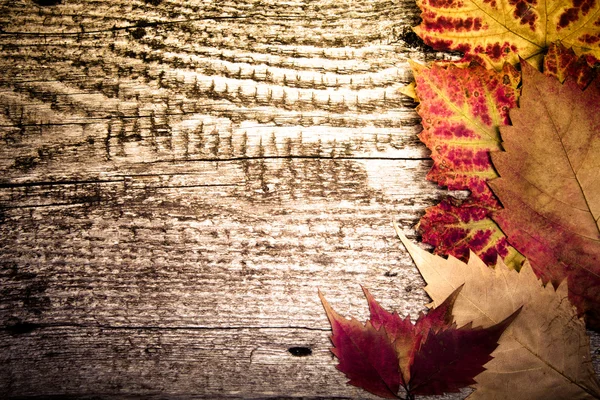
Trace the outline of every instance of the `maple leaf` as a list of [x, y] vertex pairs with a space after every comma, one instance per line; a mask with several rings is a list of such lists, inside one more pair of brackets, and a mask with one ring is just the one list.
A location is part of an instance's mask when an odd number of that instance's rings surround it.
[[460, 258], [468, 257], [469, 248], [492, 264], [498, 253], [515, 267], [521, 266], [522, 258], [508, 243], [503, 233], [489, 217], [490, 212], [500, 208], [499, 203], [487, 185], [487, 179], [498, 177], [490, 162], [489, 152], [500, 151], [499, 127], [509, 124], [508, 110], [516, 106], [519, 91], [520, 75], [512, 66], [506, 64], [502, 72], [490, 71], [478, 65], [462, 68], [447, 64], [435, 64], [430, 68], [411, 62], [416, 84], [416, 92], [421, 102], [417, 110], [422, 119], [423, 129], [419, 137], [431, 151], [434, 164], [427, 178], [452, 190], [468, 190], [471, 198], [459, 204], [456, 200], [449, 199], [427, 210], [419, 225], [425, 242], [436, 246], [436, 253], [451, 254]]
[[507, 235], [510, 242], [529, 259], [536, 274], [546, 282], [550, 281], [556, 286], [567, 277], [569, 285], [569, 297], [581, 313], [585, 313], [588, 326], [600, 330], [600, 112], [600, 88], [592, 84], [583, 92], [573, 81], [568, 80], [563, 84], [538, 72], [530, 65], [523, 63], [522, 67], [524, 84], [520, 107], [511, 111], [513, 126], [501, 128], [505, 151], [491, 156], [501, 177], [489, 183], [505, 207], [492, 216]]
[[596, 0], [417, 0], [417, 4], [422, 11], [422, 23], [413, 30], [429, 45], [438, 50], [455, 50], [464, 53], [464, 60], [475, 60], [499, 70], [505, 62], [515, 64], [519, 62], [519, 57], [529, 60], [539, 65], [549, 43], [561, 41], [566, 47], [572, 47], [577, 55], [585, 54], [590, 61], [600, 60], [600, 1]]
[[457, 297], [452, 311], [457, 325], [472, 321], [474, 326], [490, 327], [523, 304], [521, 312], [501, 338], [497, 349], [492, 353], [493, 359], [485, 365], [486, 369], [476, 377], [475, 391], [469, 396], [468, 400], [489, 399], [563, 400], [600, 398], [600, 388], [591, 364], [590, 348], [583, 321], [576, 316], [576, 311], [567, 298], [568, 292], [565, 282], [555, 290], [551, 285], [544, 286], [542, 281], [538, 279], [527, 261], [519, 271], [508, 268], [500, 258], [495, 268], [489, 267], [472, 252], [468, 264], [451, 256], [447, 259], [431, 254], [409, 241], [394, 223], [396, 230], [427, 284], [425, 290], [433, 301], [433, 306], [440, 304], [447, 295], [464, 285]]
[[488, 328], [471, 328], [470, 323], [458, 329], [452, 321], [452, 307], [460, 291], [460, 286], [436, 308], [425, 315], [421, 314], [413, 326], [409, 318], [402, 319], [396, 312], [390, 313], [379, 305], [367, 290], [363, 288], [371, 314], [370, 320], [363, 325], [355, 319], [346, 320], [334, 311], [319, 291], [320, 297], [332, 327], [331, 339], [334, 346], [331, 351], [340, 360], [337, 368], [349, 378], [349, 383], [384, 398], [400, 398], [400, 387], [404, 389], [407, 399], [413, 399], [416, 394], [423, 395], [441, 394], [445, 392], [458, 392], [460, 388], [476, 383], [473, 378], [485, 369], [483, 365], [491, 360], [490, 353], [494, 350], [501, 335], [517, 316], [520, 310], [516, 311], [502, 321]]
[[449, 64], [434, 64], [429, 68], [411, 61], [412, 68], [416, 83], [416, 92], [421, 102], [416, 110], [422, 119], [423, 131], [418, 135], [422, 142], [426, 144], [431, 151], [434, 164], [427, 178], [453, 190], [468, 190], [485, 206], [495, 208], [498, 204], [486, 184], [486, 180], [497, 176], [491, 164], [488, 152], [500, 150], [499, 126], [509, 125], [508, 110], [517, 104], [520, 73], [510, 65], [506, 65], [502, 72], [489, 71], [478, 65], [467, 68], [462, 68]]

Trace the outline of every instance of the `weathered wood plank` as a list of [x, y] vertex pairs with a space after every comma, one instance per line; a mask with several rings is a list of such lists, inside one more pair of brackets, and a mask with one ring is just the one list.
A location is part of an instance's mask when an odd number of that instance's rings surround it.
[[[328, 324], [315, 292], [320, 287], [340, 312], [364, 318], [367, 311], [358, 284], [367, 285], [383, 305], [416, 316], [427, 300], [418, 273], [396, 239], [390, 223], [394, 217], [408, 230], [443, 192], [424, 179], [431, 162], [416, 136], [420, 129], [413, 102], [397, 91], [411, 79], [406, 60], [451, 57], [426, 50], [409, 33], [417, 18], [416, 5], [408, 0], [279, 2], [275, 1], [70, 1], [44, 8], [31, 1], [0, 2], [0, 209], [0, 391], [7, 398], [141, 397], [146, 398], [368, 398], [363, 391], [347, 386], [328, 350]], [[311, 356], [295, 357], [287, 350], [293, 347], [311, 348]], [[594, 336], [594, 361], [599, 363], [598, 336]]]
[[[184, 329], [158, 329], [67, 327], [51, 327], [17, 339], [21, 342], [10, 355], [10, 359], [19, 360], [15, 367], [0, 375], [0, 382], [11, 382], [15, 386], [23, 388], [22, 397], [42, 393], [63, 398], [80, 395], [83, 387], [94, 386], [98, 395], [116, 394], [121, 398], [132, 396], [139, 398], [271, 398], [376, 398], [343, 383], [346, 379], [335, 370], [326, 331], [296, 328]], [[311, 356], [295, 356], [288, 350], [299, 346], [312, 349]], [[8, 337], [7, 342], [16, 343], [15, 339]]]
[[[401, 275], [408, 275], [407, 282], [418, 280], [418, 275], [395, 239], [390, 222], [392, 217], [404, 218], [406, 224], [414, 223], [415, 206], [421, 208], [431, 199], [416, 182], [426, 185], [421, 161], [382, 161], [382, 171], [396, 171], [389, 181], [395, 201], [385, 201], [384, 191], [369, 187], [364, 173], [351, 161], [340, 161], [342, 173], [336, 180], [322, 180], [309, 174], [296, 178], [298, 182], [288, 186], [286, 176], [263, 193], [260, 187], [253, 188], [235, 184], [211, 183], [210, 177], [186, 176], [130, 177], [128, 182], [9, 187], [1, 190], [8, 198], [7, 204], [19, 204], [18, 208], [5, 208], [2, 234], [5, 287], [3, 303], [32, 323], [40, 318], [46, 323], [76, 323], [83, 320], [113, 325], [204, 325], [218, 327], [256, 325], [259, 320], [286, 326], [294, 319], [294, 325], [308, 326], [326, 322], [316, 296], [316, 288], [321, 287], [334, 295], [352, 288], [355, 295], [360, 291], [357, 278], [370, 286], [386, 283], [398, 285], [397, 292], [404, 292]], [[20, 305], [29, 286], [45, 288], [31, 310]], [[417, 294], [402, 295], [404, 301], [419, 310], [423, 294], [415, 289]], [[336, 168], [334, 162], [309, 160], [305, 168], [316, 169]], [[303, 311], [309, 298], [313, 306]], [[231, 164], [221, 166], [224, 175]], [[266, 161], [266, 169], [277, 167]], [[48, 301], [46, 308], [36, 306]], [[306, 164], [306, 159], [292, 162]]]

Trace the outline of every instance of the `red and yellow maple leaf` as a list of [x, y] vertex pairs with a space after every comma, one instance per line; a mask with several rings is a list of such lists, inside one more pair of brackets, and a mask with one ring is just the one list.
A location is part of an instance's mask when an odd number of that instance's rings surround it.
[[485, 206], [494, 208], [498, 204], [486, 183], [487, 179], [496, 177], [489, 158], [489, 151], [498, 151], [500, 147], [499, 126], [509, 125], [508, 110], [517, 104], [520, 75], [512, 66], [507, 65], [500, 73], [489, 71], [478, 65], [468, 68], [460, 68], [450, 64], [435, 64], [429, 68], [413, 62], [411, 65], [416, 83], [416, 91], [421, 101], [417, 110], [422, 119], [423, 130], [418, 137], [431, 149], [434, 165], [427, 178], [453, 190], [467, 190]]
[[427, 208], [418, 225], [418, 229], [422, 236], [422, 241], [435, 247], [435, 254], [450, 255], [467, 261], [470, 251], [474, 252], [485, 262], [489, 265], [494, 265], [499, 255], [511, 268], [518, 269], [524, 260], [523, 256], [510, 245], [505, 235], [494, 221], [490, 218], [490, 214], [495, 208], [484, 207], [475, 200], [470, 199], [460, 200], [448, 196], [438, 204]]
[[471, 193], [468, 201], [460, 202], [449, 199], [436, 206], [429, 208], [420, 222], [420, 230], [426, 243], [436, 246], [436, 253], [451, 254], [464, 260], [471, 249], [490, 264], [495, 263], [498, 254], [517, 268], [523, 260], [518, 253], [509, 246], [504, 235], [489, 217], [489, 213], [500, 208], [486, 181], [497, 176], [488, 153], [500, 150], [499, 126], [509, 125], [508, 110], [516, 106], [519, 92], [520, 74], [509, 64], [500, 72], [490, 71], [478, 65], [462, 68], [448, 64], [435, 64], [429, 68], [412, 62], [416, 85], [416, 91], [421, 101], [417, 111], [422, 118], [423, 130], [419, 136], [431, 151], [434, 164], [428, 175], [429, 179], [452, 190], [467, 190]]
[[422, 23], [413, 30], [428, 44], [438, 50], [451, 50], [463, 52], [465, 61], [475, 60], [487, 66], [500, 70], [505, 62], [516, 64], [521, 56], [539, 66], [550, 43], [561, 42], [568, 47], [572, 47], [577, 55], [585, 54], [589, 60], [600, 60], [600, 1], [596, 0], [416, 0], [422, 12]]

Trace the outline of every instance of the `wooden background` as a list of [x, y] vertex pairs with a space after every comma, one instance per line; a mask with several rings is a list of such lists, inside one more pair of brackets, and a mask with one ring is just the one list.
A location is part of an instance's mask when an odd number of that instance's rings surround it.
[[[431, 165], [427, 150], [415, 137], [421, 128], [412, 101], [397, 91], [412, 80], [406, 59], [429, 60], [451, 56], [427, 51], [408, 29], [417, 23], [418, 11], [413, 0], [226, 0], [222, 1], [94, 0], [36, 1], [0, 1], [0, 282], [0, 397], [5, 398], [314, 398], [370, 398], [363, 391], [346, 385], [329, 350], [329, 325], [316, 294], [319, 287], [339, 312], [365, 319], [367, 310], [359, 285], [366, 285], [384, 305], [415, 317], [427, 301], [420, 276], [392, 230], [393, 217], [409, 232], [427, 207], [438, 201], [444, 193], [424, 178]], [[599, 366], [598, 336], [594, 336], [593, 356]]]

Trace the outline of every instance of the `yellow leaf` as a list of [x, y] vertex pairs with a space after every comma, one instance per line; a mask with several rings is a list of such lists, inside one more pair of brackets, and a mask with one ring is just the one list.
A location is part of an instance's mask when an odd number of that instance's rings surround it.
[[414, 30], [426, 43], [439, 50], [455, 50], [463, 52], [466, 60], [475, 60], [499, 70], [506, 61], [516, 65], [519, 56], [539, 66], [549, 43], [560, 42], [568, 48], [572, 47], [577, 55], [585, 54], [596, 60], [600, 59], [600, 1], [594, 0], [416, 0], [422, 11], [422, 23]]
[[420, 101], [416, 92], [416, 84], [415, 82], [411, 82], [410, 84], [399, 89], [399, 92], [414, 100], [414, 101], [418, 103]]

